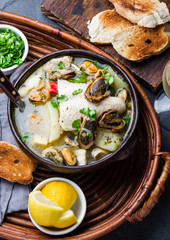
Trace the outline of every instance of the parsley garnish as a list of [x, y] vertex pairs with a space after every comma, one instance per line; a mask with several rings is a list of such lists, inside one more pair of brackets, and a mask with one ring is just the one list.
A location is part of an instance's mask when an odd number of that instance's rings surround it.
[[25, 135], [22, 136], [22, 141], [25, 142], [26, 142], [26, 141], [31, 134], [32, 136], [32, 133], [30, 132], [26, 132]]
[[51, 104], [54, 108], [58, 108], [58, 103], [54, 100], [49, 101], [51, 102]]
[[77, 129], [77, 134], [76, 132], [75, 140], [79, 139], [78, 138], [78, 135], [80, 131], [80, 119], [78, 119], [74, 121], [73, 120], [72, 127], [73, 128]]
[[92, 137], [93, 135], [91, 131], [88, 131], [87, 134], [88, 137]]
[[63, 95], [59, 96], [61, 97], [57, 96], [57, 100], [58, 104], [61, 102], [67, 101], [68, 100], [67, 96]]
[[61, 60], [57, 66], [56, 66], [54, 70], [57, 70], [60, 69], [58, 70], [63, 69], [65, 68], [65, 65]]
[[82, 108], [84, 109], [80, 109], [80, 113], [87, 114], [85, 115], [89, 116], [89, 118], [93, 121], [95, 121], [96, 117], [96, 110], [94, 109], [95, 110], [91, 110], [88, 108]]
[[42, 100], [45, 100], [47, 98], [45, 94], [43, 92], [42, 94], [42, 98], [41, 96]]
[[22, 63], [22, 58], [24, 50], [24, 43], [22, 39], [9, 29], [1, 29], [0, 34], [0, 69], [2, 68], [6, 68], [14, 65], [18, 65]]
[[107, 70], [108, 68], [108, 66], [106, 64], [104, 67], [100, 67], [98, 64], [97, 59], [96, 61], [95, 59], [94, 64], [98, 69]]
[[128, 124], [129, 126], [130, 120], [130, 116], [129, 115], [125, 115], [123, 118], [125, 122], [126, 127]]
[[112, 84], [114, 81], [113, 75], [112, 77], [111, 74], [107, 72], [104, 76], [104, 78], [107, 82], [107, 83], [109, 86], [112, 85]]
[[70, 82], [77, 83], [86, 83], [86, 80], [84, 68], [82, 71], [82, 75], [80, 75], [71, 80], [69, 80]]
[[68, 100], [67, 96], [63, 95], [59, 96], [58, 94], [58, 90], [57, 92], [57, 96], [56, 100], [52, 100], [50, 101], [52, 106], [55, 108], [58, 108], [59, 107], [59, 103], [62, 102], [67, 101]]
[[74, 91], [73, 90], [72, 95], [76, 95], [82, 92], [84, 90], [81, 89], [79, 89]]
[[76, 119], [78, 120], [73, 121], [72, 126], [72, 128], [76, 128], [78, 131], [80, 128], [80, 119]]

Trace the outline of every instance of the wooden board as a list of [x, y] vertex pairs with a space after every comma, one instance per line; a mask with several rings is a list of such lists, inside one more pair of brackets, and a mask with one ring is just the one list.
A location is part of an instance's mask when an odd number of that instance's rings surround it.
[[[92, 19], [96, 14], [104, 10], [113, 9], [113, 5], [107, 0], [106, 1], [100, 0], [93, 0], [89, 1], [85, 0], [71, 0], [73, 1], [67, 0], [64, 1], [60, 0], [44, 0], [41, 6], [42, 12], [50, 18], [58, 23], [68, 30], [73, 34], [83, 38], [87, 40], [89, 38], [87, 26], [87, 21]], [[143, 83], [147, 86], [154, 92], [156, 92], [160, 86], [163, 70], [165, 65], [169, 58], [170, 54], [170, 48], [166, 51], [158, 56], [152, 57], [144, 61], [139, 63], [130, 61], [125, 59], [118, 55], [111, 45], [106, 46], [98, 46], [104, 50], [121, 63], [127, 68]], [[167, 4], [170, 9], [170, 0], [164, 0]]]
[[[65, 177], [74, 181], [81, 187], [85, 194], [87, 201], [87, 212], [84, 220], [77, 230], [63, 236], [52, 236], [44, 234], [37, 229], [31, 222], [27, 211], [21, 211], [8, 214], [0, 228], [0, 239], [17, 240], [39, 239], [44, 240], [75, 240], [79, 239], [84, 240], [98, 239], [105, 234], [117, 228], [124, 222], [136, 223], [141, 221], [147, 216], [158, 201], [165, 188], [165, 184], [168, 179], [168, 175], [170, 167], [170, 157], [168, 153], [164, 154], [164, 165], [161, 172], [158, 170], [159, 158], [161, 146], [161, 133], [158, 119], [152, 105], [143, 89], [128, 72], [128, 71], [118, 64], [126, 73], [130, 77], [133, 84], [139, 97], [139, 106], [140, 116], [136, 133], [137, 139], [136, 147], [130, 158], [125, 161], [119, 161], [101, 169], [87, 173], [71, 174], [57, 173], [49, 169], [45, 166], [39, 165], [34, 173], [34, 180], [31, 187], [35, 187], [42, 180], [53, 177]], [[90, 44], [68, 33], [32, 19], [11, 13], [0, 11], [0, 24], [9, 24], [20, 29], [26, 35], [29, 45], [29, 53], [27, 57], [27, 61], [35, 61], [49, 53], [63, 49], [78, 48], [90, 50], [110, 58], [112, 61], [116, 61], [107, 54]], [[20, 77], [20, 72], [13, 74], [13, 81], [18, 78], [17, 73]], [[158, 180], [157, 172], [162, 174]]]

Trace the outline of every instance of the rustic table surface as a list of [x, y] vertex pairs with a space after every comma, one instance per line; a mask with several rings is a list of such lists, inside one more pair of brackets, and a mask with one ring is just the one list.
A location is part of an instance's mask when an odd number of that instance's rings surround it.
[[[105, 240], [139, 240], [137, 239], [144, 240], [170, 240], [170, 230], [169, 232], [170, 224], [170, 195], [169, 193], [170, 189], [170, 185], [168, 182], [166, 189], [158, 203], [154, 208], [149, 216], [146, 217], [143, 222], [133, 225], [129, 223], [124, 224], [117, 229], [110, 233], [100, 238], [100, 240], [104, 239]], [[48, 24], [55, 27], [59, 27], [58, 25], [48, 18], [41, 13], [40, 6], [43, 0], [0, 0], [0, 10], [14, 13], [22, 15]], [[170, 151], [170, 132], [169, 132], [162, 128], [162, 151]], [[156, 96], [149, 91], [150, 90], [145, 89], [145, 90], [151, 101], [153, 103]], [[166, 120], [169, 121], [169, 119]]]

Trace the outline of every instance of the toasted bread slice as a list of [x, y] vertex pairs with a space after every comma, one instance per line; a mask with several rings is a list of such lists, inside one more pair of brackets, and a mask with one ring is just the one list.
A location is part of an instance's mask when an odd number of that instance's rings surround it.
[[17, 147], [6, 142], [0, 141], [0, 177], [7, 179], [8, 181], [15, 182], [22, 184], [28, 184], [32, 182], [33, 180], [32, 172], [34, 171], [36, 167], [36, 163], [32, 160], [18, 148]]
[[129, 20], [133, 23], [135, 23], [140, 26], [151, 28], [153, 28], [157, 26], [158, 25], [163, 24], [169, 21], [170, 17], [169, 15], [169, 11], [165, 3], [161, 2], [161, 4], [159, 0], [111, 0], [109, 1], [115, 5], [116, 10], [120, 15]]
[[157, 27], [153, 29], [141, 27], [136, 25], [128, 28], [112, 36], [112, 44], [115, 50], [122, 56], [132, 61], [141, 61], [153, 55], [155, 55], [159, 54], [169, 47], [169, 35], [164, 32], [165, 26], [163, 25]]
[[99, 13], [95, 16], [93, 18], [91, 22], [90, 22], [88, 26], [90, 38], [90, 41], [94, 43], [101, 44], [110, 44], [111, 42], [111, 36], [116, 33], [124, 29], [133, 25], [132, 23], [118, 14], [115, 9], [113, 10], [107, 10]]

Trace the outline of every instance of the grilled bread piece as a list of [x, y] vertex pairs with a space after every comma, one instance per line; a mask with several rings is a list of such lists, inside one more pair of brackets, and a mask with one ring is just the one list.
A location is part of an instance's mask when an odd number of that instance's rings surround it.
[[95, 16], [93, 18], [91, 22], [90, 22], [88, 26], [90, 38], [90, 41], [94, 43], [101, 44], [110, 44], [111, 42], [111, 36], [116, 33], [124, 29], [133, 25], [132, 23], [118, 14], [115, 9], [113, 10], [107, 10], [99, 13]]
[[153, 28], [157, 26], [158, 25], [163, 24], [169, 21], [170, 17], [169, 16], [169, 11], [165, 3], [161, 2], [161, 4], [159, 0], [108, 0], [115, 5], [116, 10], [120, 15], [129, 20], [133, 23], [135, 23], [140, 26], [148, 27], [149, 28]]
[[136, 25], [128, 28], [112, 36], [112, 44], [115, 50], [122, 56], [132, 61], [140, 61], [150, 57], [150, 56], [159, 54], [169, 47], [169, 38], [168, 34], [164, 32], [165, 28], [165, 26], [164, 25], [158, 26], [157, 27], [153, 29], [141, 27]]
[[32, 172], [34, 171], [36, 167], [36, 163], [32, 160], [26, 155], [18, 148], [17, 147], [6, 142], [0, 141], [0, 177], [12, 182], [16, 182], [22, 184], [26, 184], [24, 185], [31, 183], [33, 180]]

